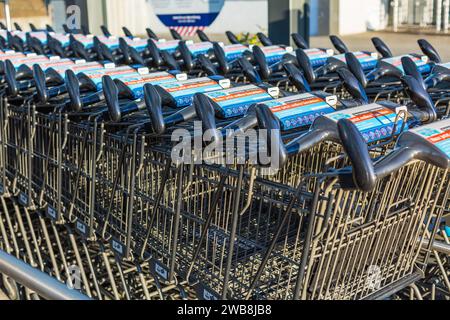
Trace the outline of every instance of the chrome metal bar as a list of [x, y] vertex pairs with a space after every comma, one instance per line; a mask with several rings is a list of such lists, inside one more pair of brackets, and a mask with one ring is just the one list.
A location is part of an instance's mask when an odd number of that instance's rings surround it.
[[0, 273], [1, 273], [13, 279], [27, 288], [35, 292], [40, 296], [48, 300], [90, 300], [90, 298], [75, 290], [71, 289], [64, 284], [37, 269], [32, 267], [20, 260], [0, 250]]

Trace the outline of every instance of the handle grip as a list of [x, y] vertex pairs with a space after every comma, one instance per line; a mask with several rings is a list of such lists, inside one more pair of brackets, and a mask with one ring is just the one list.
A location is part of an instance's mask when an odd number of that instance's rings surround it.
[[356, 77], [348, 69], [344, 68], [338, 68], [337, 73], [347, 91], [349, 92], [354, 99], [360, 101], [362, 105], [363, 104], [368, 104], [369, 100], [365, 91], [363, 87]]
[[149, 28], [146, 28], [146, 30], [147, 34], [150, 39], [159, 40], [159, 38], [153, 30]]
[[335, 48], [338, 49], [336, 50], [342, 54], [349, 52], [349, 50], [347, 46], [345, 44], [338, 36], [334, 35], [330, 35], [330, 40]]
[[405, 74], [412, 77], [417, 80], [418, 83], [427, 91], [427, 87], [422, 76], [419, 72], [416, 65], [412, 59], [409, 57], [405, 56], [401, 58], [401, 61]]
[[212, 143], [216, 144], [221, 141], [221, 134], [217, 128], [215, 116], [215, 111], [209, 98], [203, 94], [198, 93], [194, 95], [193, 103], [197, 116], [202, 120], [202, 125], [203, 133], [208, 133], [210, 137]]
[[163, 60], [160, 53], [159, 49], [155, 43], [152, 39], [149, 39], [147, 43], [147, 46], [154, 66], [157, 67], [161, 66], [163, 64]]
[[16, 70], [13, 64], [10, 60], [6, 60], [5, 65], [5, 79], [8, 85], [7, 90], [8, 95], [13, 96], [17, 96], [19, 92], [17, 83], [16, 78]]
[[109, 112], [110, 117], [112, 121], [119, 122], [122, 116], [120, 107], [119, 102], [119, 92], [116, 85], [114, 81], [111, 77], [106, 75], [107, 76], [103, 76], [102, 81], [103, 90], [105, 95], [105, 99]]
[[271, 71], [267, 63], [266, 57], [265, 56], [261, 48], [257, 46], [254, 46], [252, 50], [255, 61], [259, 68], [259, 74], [261, 75], [261, 79], [265, 81], [269, 79], [271, 75]]
[[308, 43], [306, 41], [300, 34], [296, 33], [292, 33], [291, 36], [294, 42], [299, 49], [308, 49], [309, 47]]
[[347, 119], [342, 119], [338, 121], [338, 132], [345, 151], [347, 154], [353, 166], [353, 181], [356, 187], [361, 190], [367, 192], [372, 191], [375, 187], [377, 180], [374, 167], [368, 151], [367, 145], [359, 131], [351, 121]]
[[45, 75], [44, 71], [42, 69], [39, 65], [35, 64], [34, 66], [33, 64], [33, 77], [35, 81], [36, 91], [36, 97], [40, 102], [45, 103], [48, 101], [49, 97], [46, 84]]
[[226, 56], [224, 50], [219, 44], [220, 43], [215, 42], [214, 44], [213, 42], [213, 47], [214, 55], [219, 65], [221, 71], [223, 75], [225, 75], [229, 73], [231, 68], [230, 67], [227, 61]]
[[345, 58], [347, 63], [347, 66], [350, 71], [354, 75], [364, 88], [366, 88], [368, 84], [368, 81], [363, 69], [359, 61], [353, 53], [349, 52], [345, 54]]
[[294, 64], [290, 63], [286, 64], [283, 65], [283, 66], [288, 76], [289, 80], [297, 89], [300, 93], [309, 92], [311, 92], [311, 88], [307, 82], [303, 75], [300, 71]]
[[152, 84], [148, 83], [144, 85], [144, 98], [152, 126], [153, 130], [158, 134], [162, 134], [165, 130], [165, 126], [164, 119], [162, 111], [162, 101], [160, 96], [155, 87]]
[[272, 46], [273, 44], [273, 42], [264, 34], [260, 32], [259, 33], [258, 31], [257, 36], [259, 40], [263, 45], [264, 46]]
[[[284, 145], [281, 134], [281, 128], [279, 120], [275, 116], [268, 106], [261, 104], [255, 111], [258, 122], [259, 129], [263, 129], [267, 130], [265, 140], [266, 140], [267, 154], [273, 159], [276, 155], [277, 157], [278, 164], [280, 167], [284, 166], [287, 161], [288, 157], [288, 153]], [[258, 161], [262, 164], [261, 160]]]
[[230, 31], [226, 31], [225, 33], [228, 39], [231, 44], [240, 44], [241, 42], [239, 41], [234, 33]]
[[392, 52], [385, 42], [379, 38], [377, 37], [373, 37], [371, 40], [373, 44], [377, 51], [381, 54], [383, 58], [389, 58], [393, 56]]
[[240, 66], [241, 66], [243, 73], [250, 81], [251, 82], [256, 84], [261, 83], [262, 83], [262, 81], [261, 77], [257, 74], [255, 70], [248, 60], [244, 58], [240, 58], [238, 61]]
[[302, 49], [297, 49], [296, 51], [296, 55], [298, 64], [303, 72], [309, 84], [315, 83], [316, 79], [316, 75], [313, 68], [308, 56], [307, 55]]
[[423, 39], [419, 39], [418, 42], [418, 44], [424, 54], [428, 56], [430, 60], [436, 63], [442, 63], [442, 60], [438, 52], [427, 40]]

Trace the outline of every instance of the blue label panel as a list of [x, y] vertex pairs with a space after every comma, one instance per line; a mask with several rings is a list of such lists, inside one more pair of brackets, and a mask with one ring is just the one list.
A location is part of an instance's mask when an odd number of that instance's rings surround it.
[[[393, 111], [387, 108], [381, 106], [370, 108], [367, 106], [354, 108], [347, 110], [327, 115], [327, 117], [337, 122], [339, 119], [348, 119], [353, 122], [361, 133], [367, 143], [375, 142], [392, 136], [393, 131], [397, 114]], [[401, 133], [403, 122], [402, 117], [398, 117], [396, 135]], [[405, 122], [405, 130], [409, 125]]]
[[269, 65], [271, 65], [281, 61], [283, 57], [287, 52], [283, 47], [277, 46], [268, 46], [264, 47], [260, 47], [265, 56], [266, 60]]
[[223, 47], [224, 53], [225, 51], [225, 56], [228, 62], [234, 61], [234, 60], [238, 59], [243, 56], [244, 52], [248, 51], [249, 52], [251, 51], [248, 47], [241, 44], [234, 44], [232, 45], [227, 45]]
[[327, 52], [323, 50], [315, 48], [311, 48], [313, 49], [305, 49], [303, 50], [308, 57], [310, 61], [313, 68], [316, 68], [324, 65], [327, 63], [328, 59], [331, 55]]
[[183, 107], [188, 106], [192, 104], [194, 94], [199, 93], [204, 93], [216, 90], [219, 90], [223, 88], [215, 81], [209, 78], [205, 77], [203, 78], [193, 79], [184, 81], [174, 82], [166, 84], [159, 85], [172, 96], [176, 102], [177, 107]]
[[166, 72], [157, 72], [155, 73], [151, 73], [146, 75], [120, 78], [123, 83], [129, 87], [133, 94], [134, 99], [138, 99], [143, 97], [143, 88], [146, 83], [150, 83], [155, 85], [177, 81], [174, 76]]
[[[353, 53], [360, 63], [363, 70], [365, 70], [365, 71], [374, 69], [377, 65], [378, 63], [378, 59], [373, 56], [363, 52], [355, 52]], [[334, 56], [334, 58], [338, 59], [345, 63], [346, 63], [346, 61], [345, 54], [342, 54]]]
[[222, 117], [227, 118], [244, 115], [252, 104], [266, 101], [274, 99], [269, 95], [267, 91], [254, 85], [248, 85], [240, 87], [217, 91], [206, 94], [206, 95], [219, 105]]
[[191, 54], [195, 57], [201, 54], [204, 54], [208, 52], [208, 50], [212, 49], [213, 48], [213, 44], [210, 42], [199, 42], [201, 43], [196, 43], [188, 45], [187, 46]]
[[335, 112], [335, 109], [322, 99], [312, 94], [307, 93], [305, 94], [297, 95], [293, 96], [266, 102], [266, 104], [280, 121], [282, 125], [282, 130], [288, 130], [311, 125], [317, 117], [334, 112]]
[[404, 70], [401, 61], [402, 57], [407, 57], [411, 58], [416, 65], [419, 72], [422, 73], [427, 73], [431, 71], [431, 66], [426, 62], [420, 58], [410, 55], [402, 55], [404, 56], [400, 56], [389, 58], [383, 59], [383, 61], [387, 63], [392, 65], [398, 69], [404, 74]]
[[96, 70], [84, 72], [84, 76], [85, 75], [96, 85], [97, 89], [98, 90], [102, 89], [102, 77], [106, 75], [110, 76], [113, 79], [132, 75], [133, 74], [137, 74], [136, 70], [128, 66], [124, 66], [122, 67], [107, 69]]

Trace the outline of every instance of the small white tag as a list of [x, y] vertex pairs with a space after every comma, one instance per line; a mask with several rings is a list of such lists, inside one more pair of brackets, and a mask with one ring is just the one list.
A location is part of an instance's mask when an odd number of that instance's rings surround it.
[[369, 55], [372, 55], [370, 56], [376, 59], [380, 58], [379, 57], [378, 53], [377, 52], [373, 52]]
[[158, 39], [159, 44], [160, 43], [163, 43], [167, 41], [166, 39]]
[[30, 57], [34, 57], [38, 55], [35, 53], [29, 53], [25, 56]]
[[104, 66], [104, 68], [108, 69], [113, 68], [115, 68], [115, 64], [113, 63], [105, 63]]
[[398, 106], [400, 107], [396, 107], [395, 110], [396, 114], [398, 114], [402, 112], [402, 113], [405, 112], [407, 113], [408, 112], [407, 107], [408, 106]]
[[219, 79], [219, 84], [222, 88], [226, 89], [230, 88], [231, 84], [230, 80], [228, 79], [221, 79], [220, 81]]
[[74, 61], [76, 65], [77, 64], [82, 64], [86, 63], [86, 60], [84, 59], [79, 59]]
[[429, 61], [429, 57], [425, 55], [423, 56], [421, 56], [421, 60], [426, 63], [430, 62]]
[[224, 47], [224, 43], [222, 42], [218, 42], [219, 46]]
[[187, 80], [187, 74], [185, 73], [179, 73], [175, 75], [175, 78], [179, 81], [183, 81]]
[[278, 87], [270, 87], [272, 88], [268, 88], [268, 91], [267, 89], [268, 94], [274, 98], [278, 98], [280, 93], [280, 91]]
[[142, 68], [138, 68], [137, 71], [138, 73], [142, 75], [147, 74], [149, 73], [149, 69], [146, 67], [140, 67]]
[[194, 44], [194, 41], [192, 40], [187, 40], [185, 41], [186, 45], [190, 45]]
[[337, 104], [337, 100], [338, 102], [337, 96], [333, 95], [331, 96], [327, 96], [325, 99], [326, 102], [331, 106], [336, 106]]
[[93, 34], [89, 34], [85, 36], [88, 38], [94, 38], [94, 35]]
[[56, 60], [60, 60], [60, 57], [58, 56], [51, 56], [50, 55], [49, 60], [54, 61]]
[[326, 51], [327, 55], [332, 56], [334, 55], [334, 50], [332, 49], [327, 49]]
[[293, 52], [293, 47], [289, 46], [288, 45], [285, 49], [285, 51], [289, 53]]

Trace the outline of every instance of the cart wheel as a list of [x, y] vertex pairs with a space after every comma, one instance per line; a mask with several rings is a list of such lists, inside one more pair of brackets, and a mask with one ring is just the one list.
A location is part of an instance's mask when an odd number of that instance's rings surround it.
[[2, 278], [3, 286], [6, 291], [5, 293], [10, 300], [19, 300], [20, 296], [19, 292], [19, 288], [17, 284], [14, 280], [9, 277], [5, 276], [7, 275], [2, 275]]

